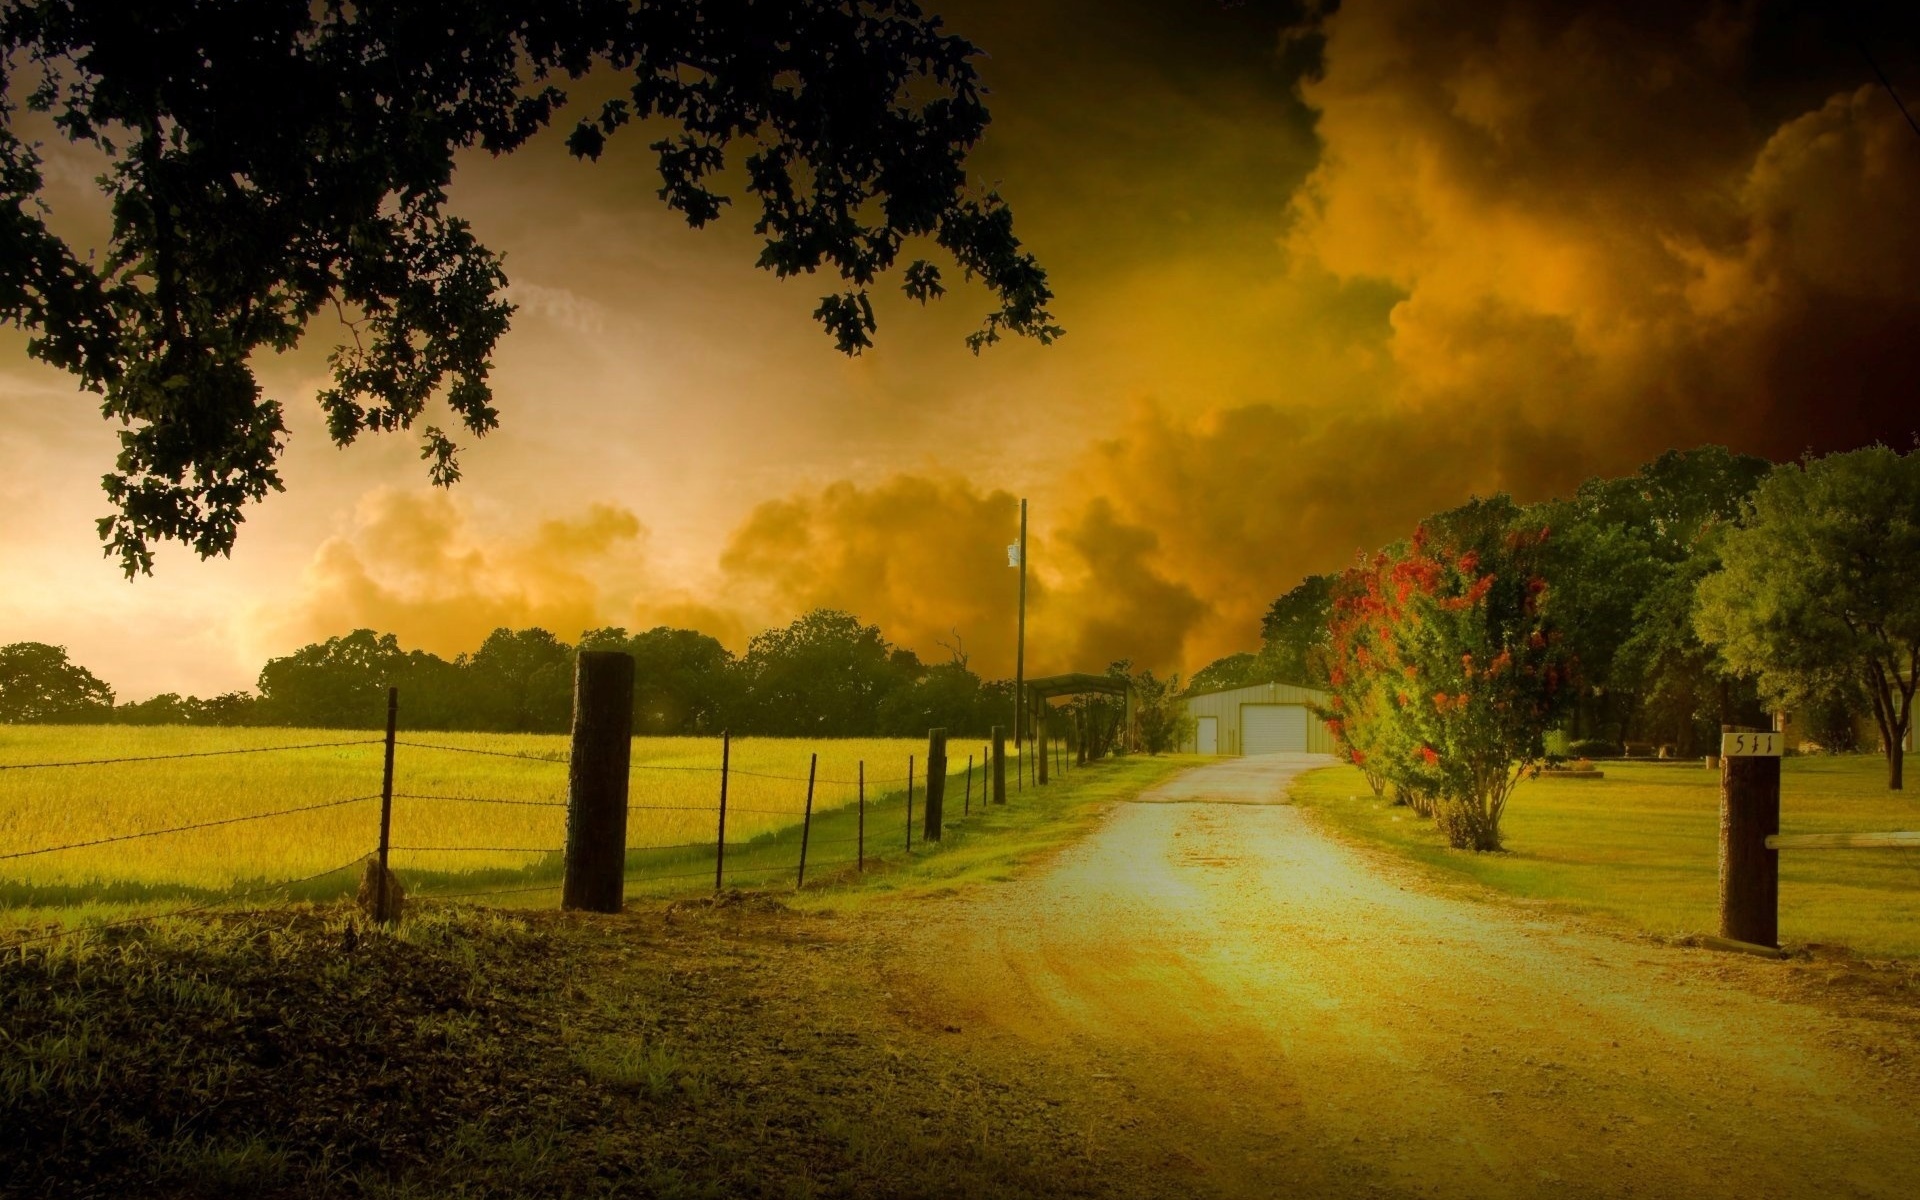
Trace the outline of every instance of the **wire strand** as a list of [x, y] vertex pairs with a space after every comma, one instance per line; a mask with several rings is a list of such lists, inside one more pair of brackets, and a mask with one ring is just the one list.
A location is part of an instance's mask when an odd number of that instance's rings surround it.
[[6, 764], [0, 764], [0, 770], [16, 770], [73, 767], [146, 762], [302, 750], [383, 744], [384, 738], [340, 741], [264, 747], [254, 747], [160, 755], [115, 757], [99, 759]]
[[418, 743], [409, 741], [396, 741], [396, 745], [410, 748], [494, 757], [517, 759], [553, 765], [565, 765], [570, 761], [567, 757], [556, 758], [522, 753], [453, 746], [441, 744]]
[[566, 801], [535, 801], [511, 799], [430, 794], [396, 793], [394, 799], [460, 802], [482, 804], [534, 807], [553, 807], [564, 808], [568, 806]]
[[480, 846], [389, 846], [391, 852], [440, 853], [457, 853], [462, 852], [485, 853], [510, 853], [553, 854], [564, 853], [565, 847], [551, 848]]

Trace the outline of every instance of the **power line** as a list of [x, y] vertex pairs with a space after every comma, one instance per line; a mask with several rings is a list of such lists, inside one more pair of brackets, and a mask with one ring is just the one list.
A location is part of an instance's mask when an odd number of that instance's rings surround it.
[[6, 764], [0, 764], [0, 770], [42, 769], [146, 762], [208, 757], [381, 744], [382, 739], [361, 739], [355, 740], [260, 747], [239, 748], [226, 750], [80, 760]]
[[1871, 52], [1864, 37], [1856, 29], [1854, 41], [1881, 84], [1915, 134], [1920, 137], [1920, 125], [1899, 96], [1893, 84]]

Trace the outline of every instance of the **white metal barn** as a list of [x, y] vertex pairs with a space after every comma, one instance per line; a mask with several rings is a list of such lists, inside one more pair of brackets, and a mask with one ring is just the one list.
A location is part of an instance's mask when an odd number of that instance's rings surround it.
[[1310, 706], [1325, 704], [1329, 698], [1326, 692], [1287, 684], [1269, 683], [1237, 687], [1193, 695], [1184, 700], [1188, 710], [1196, 719], [1196, 732], [1184, 749], [1202, 754], [1245, 755], [1289, 752], [1334, 753], [1332, 736]]

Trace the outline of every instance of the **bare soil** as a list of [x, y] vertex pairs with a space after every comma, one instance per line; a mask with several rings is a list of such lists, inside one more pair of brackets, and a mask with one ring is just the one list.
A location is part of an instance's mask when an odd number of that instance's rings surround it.
[[1324, 760], [1275, 756], [1199, 768], [1112, 812], [1100, 827], [1040, 871], [986, 892], [924, 904], [891, 927], [868, 927], [897, 991], [922, 995], [926, 1019], [963, 1027], [969, 1057], [1070, 1092], [1070, 1122], [1084, 1123], [1092, 1157], [1122, 1166], [1125, 1192], [1243, 1196], [1920, 1196], [1920, 977], [1909, 963], [1870, 963], [1831, 953], [1780, 963], [1649, 941], [1516, 907], [1436, 894], [1396, 861], [1338, 843], [1283, 800], [1287, 780]]

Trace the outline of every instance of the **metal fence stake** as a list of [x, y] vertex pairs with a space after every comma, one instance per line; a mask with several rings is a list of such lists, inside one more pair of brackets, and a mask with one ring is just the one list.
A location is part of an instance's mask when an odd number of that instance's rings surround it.
[[803, 889], [809, 839], [817, 766], [817, 752], [811, 756], [803, 822], [803, 830], [796, 889]]
[[992, 804], [1004, 805], [1006, 801], [1006, 776], [1005, 731], [1003, 726], [992, 726], [991, 748]]
[[723, 731], [723, 758], [720, 776], [719, 811], [716, 851], [715, 890], [720, 891], [723, 885], [724, 852], [730, 758], [730, 731]]

